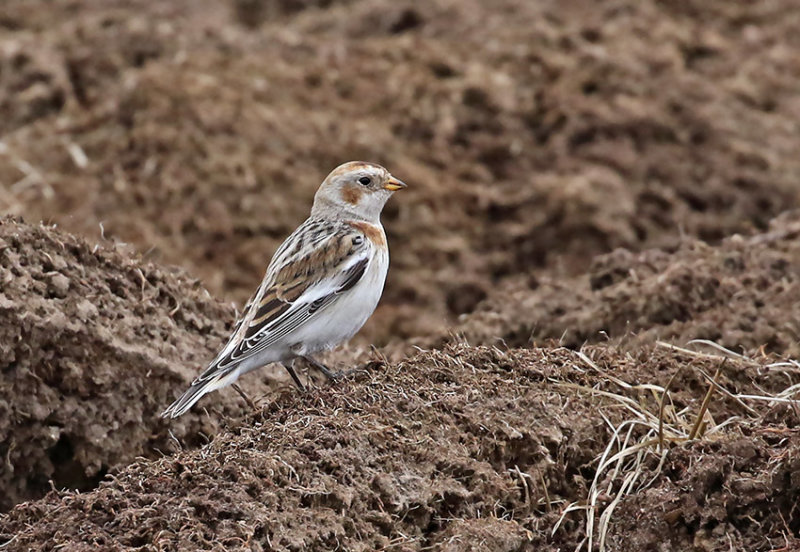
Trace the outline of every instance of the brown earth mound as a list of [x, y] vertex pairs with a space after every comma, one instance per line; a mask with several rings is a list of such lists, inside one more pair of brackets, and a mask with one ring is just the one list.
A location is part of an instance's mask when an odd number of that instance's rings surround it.
[[545, 277], [503, 285], [471, 314], [465, 315], [453, 331], [473, 344], [494, 344], [502, 341], [512, 348], [551, 339], [573, 348], [588, 342], [610, 341], [632, 348], [661, 339], [682, 344], [694, 339], [706, 339], [740, 352], [753, 353], [758, 350], [800, 357], [800, 212], [791, 212], [773, 221], [768, 232], [745, 237], [735, 235], [715, 247], [689, 238], [675, 251], [652, 250], [640, 253], [621, 250], [595, 258], [588, 275], [564, 280]]
[[13, 0], [2, 2], [0, 63], [0, 182], [0, 209], [54, 222], [72, 231], [95, 236], [102, 221], [107, 233], [200, 276], [212, 292], [243, 301], [256, 285], [275, 246], [306, 216], [313, 192], [325, 173], [344, 160], [363, 158], [384, 163], [412, 186], [391, 203], [385, 216], [394, 257], [385, 303], [367, 331], [372, 341], [441, 331], [451, 317], [471, 310], [499, 280], [543, 265], [570, 271], [585, 268], [592, 256], [618, 247], [639, 248], [675, 244], [681, 231], [711, 241], [751, 227], [761, 228], [780, 211], [800, 204], [799, 134], [790, 122], [798, 119], [800, 9], [796, 2], [614, 0], [589, 8], [585, 1], [478, 1], [391, 2], [387, 0], [239, 2], [236, 17], [230, 5], [209, 1], [63, 2]]
[[[174, 436], [195, 445], [217, 432], [220, 420], [239, 415], [246, 409], [238, 395], [223, 392], [211, 405], [213, 417], [197, 410], [177, 424], [163, 424], [158, 415], [216, 351], [229, 328], [235, 309], [212, 299], [195, 279], [135, 260], [113, 250], [89, 245], [84, 241], [43, 226], [31, 226], [9, 218], [0, 219], [0, 451], [0, 510], [5, 510], [18, 501], [41, 496], [52, 486], [85, 489], [94, 487], [110, 468], [140, 456], [153, 457], [175, 449]], [[246, 388], [261, 390], [257, 377], [243, 382]]]
[[[241, 382], [263, 406], [253, 414], [230, 389], [210, 396], [183, 418], [164, 423], [157, 414], [180, 392], [226, 337], [235, 309], [212, 299], [198, 281], [133, 257], [120, 245], [97, 247], [50, 228], [0, 218], [0, 510], [61, 488], [0, 516], [0, 550], [539, 550], [800, 550], [800, 412], [797, 407], [800, 345], [800, 213], [778, 214], [800, 206], [800, 95], [800, 6], [795, 0], [710, 2], [699, 0], [524, 1], [260, 0], [82, 1], [8, 0], [0, 2], [0, 212], [46, 221], [106, 244], [127, 242], [147, 258], [181, 266], [219, 296], [242, 302], [256, 286], [276, 245], [307, 215], [317, 183], [338, 163], [355, 158], [381, 162], [411, 185], [389, 203], [385, 215], [393, 263], [382, 305], [355, 345], [329, 359], [352, 366], [375, 342], [388, 357], [336, 385], [300, 394], [254, 373]], [[653, 345], [658, 339], [682, 344], [703, 338], [747, 355], [727, 357]], [[443, 338], [453, 321], [471, 345]], [[414, 343], [433, 349], [407, 356]]]
[[[229, 550], [554, 550], [574, 549], [586, 534], [586, 514], [577, 505], [590, 503], [596, 518], [612, 513], [606, 539], [610, 550], [650, 550], [643, 543], [670, 541], [676, 550], [765, 549], [785, 543], [800, 545], [798, 434], [799, 414], [786, 406], [737, 399], [729, 394], [779, 393], [798, 376], [776, 365], [732, 360], [725, 363], [717, 380], [724, 391], [711, 400], [701, 443], [680, 445], [694, 423], [707, 384], [701, 373], [714, 373], [721, 359], [657, 349], [629, 356], [605, 347], [576, 352], [565, 349], [502, 350], [461, 346], [422, 354], [399, 364], [374, 368], [340, 384], [303, 395], [287, 392], [232, 433], [220, 434], [210, 445], [155, 461], [136, 461], [89, 494], [53, 493], [43, 500], [21, 505], [0, 520], [0, 538], [6, 550], [92, 549]], [[641, 383], [664, 384], [674, 376], [670, 398], [663, 409], [665, 454], [661, 465], [657, 445], [659, 394]], [[597, 463], [607, 446], [610, 454], [626, 449], [625, 461]], [[621, 490], [632, 476], [635, 490]], [[732, 491], [737, 498], [724, 507]], [[691, 492], [676, 490], [691, 483]], [[594, 527], [595, 543], [602, 531]]]

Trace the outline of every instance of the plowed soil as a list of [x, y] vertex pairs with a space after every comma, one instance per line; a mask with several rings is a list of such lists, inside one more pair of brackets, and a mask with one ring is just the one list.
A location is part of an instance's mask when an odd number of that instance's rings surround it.
[[[666, 380], [690, 363], [674, 382], [674, 411], [699, 408], [704, 380], [700, 371], [713, 372], [720, 360], [643, 349], [636, 358], [604, 348], [588, 349], [581, 355], [566, 349], [514, 350], [458, 347], [422, 354], [395, 365], [375, 367], [338, 386], [303, 396], [290, 391], [206, 447], [153, 462], [136, 461], [92, 493], [56, 495], [17, 507], [3, 521], [3, 535], [12, 550], [49, 549], [67, 541], [73, 549], [127, 549], [326, 550], [429, 550], [554, 550], [573, 549], [585, 536], [585, 515], [576, 509], [551, 533], [566, 505], [583, 502], [594, 477], [595, 460], [612, 441], [612, 428], [637, 417], [618, 402], [619, 397], [641, 402], [642, 412], [658, 407], [645, 390], [622, 390], [610, 377], [632, 384], [655, 375]], [[637, 483], [646, 488], [622, 503], [609, 531], [608, 543], [616, 550], [655, 550], [666, 534], [677, 551], [694, 542], [706, 542], [704, 549], [767, 549], [782, 544], [783, 533], [796, 545], [800, 516], [797, 512], [800, 440], [797, 413], [777, 405], [750, 409], [729, 398], [712, 401], [709, 420], [732, 419], [732, 426], [691, 446], [678, 446], [667, 453], [664, 467], [654, 449], [644, 455]], [[785, 373], [755, 363], [729, 362], [718, 383], [741, 394], [783, 390]], [[623, 478], [604, 474], [606, 507]], [[645, 423], [633, 427], [629, 439], [641, 439]], [[724, 507], [735, 492], [735, 506]]]
[[[670, 1], [288, 0], [67, 1], [7, 0], [0, 7], [0, 211], [0, 422], [0, 550], [220, 550], [659, 551], [800, 550], [800, 206], [800, 6], [793, 0]], [[383, 213], [393, 261], [381, 306], [360, 335], [326, 359], [338, 368], [359, 368], [345, 380], [297, 392], [280, 371], [263, 370], [240, 379], [256, 410], [229, 388], [206, 397], [187, 416], [167, 422], [157, 416], [216, 352], [277, 246], [307, 215], [313, 193], [329, 169], [352, 158], [380, 162], [409, 184]]]

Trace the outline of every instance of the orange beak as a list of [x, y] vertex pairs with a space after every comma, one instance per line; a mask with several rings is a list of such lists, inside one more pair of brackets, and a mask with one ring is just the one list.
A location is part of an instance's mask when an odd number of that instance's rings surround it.
[[391, 176], [384, 184], [383, 188], [390, 191], [395, 191], [406, 188], [407, 186], [405, 183]]

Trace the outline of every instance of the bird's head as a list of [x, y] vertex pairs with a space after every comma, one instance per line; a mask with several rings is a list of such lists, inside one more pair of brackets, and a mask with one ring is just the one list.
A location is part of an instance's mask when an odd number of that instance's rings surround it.
[[340, 216], [351, 217], [378, 223], [383, 206], [395, 191], [405, 188], [406, 184], [395, 178], [381, 165], [357, 161], [353, 161], [341, 165], [332, 171], [324, 180], [315, 196], [312, 215], [325, 216]]

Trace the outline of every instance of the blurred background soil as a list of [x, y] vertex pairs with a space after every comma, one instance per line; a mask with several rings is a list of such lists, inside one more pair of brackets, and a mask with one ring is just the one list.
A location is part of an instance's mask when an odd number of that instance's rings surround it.
[[[0, 511], [55, 489], [81, 489], [22, 504], [0, 519], [0, 544], [9, 549], [234, 549], [563, 550], [589, 547], [585, 514], [565, 511], [571, 503], [585, 506], [594, 480], [609, 490], [596, 496], [597, 530], [605, 510], [608, 550], [788, 550], [800, 540], [798, 411], [795, 403], [731, 397], [771, 394], [789, 401], [800, 371], [791, 361], [800, 350], [800, 55], [800, 5], [793, 0], [569, 0], [563, 1], [211, 0], [7, 0], [0, 4], [0, 214], [0, 286]], [[393, 261], [381, 306], [359, 336], [327, 359], [339, 367], [369, 368], [339, 389], [323, 387], [299, 398], [277, 372], [244, 378], [242, 385], [263, 407], [256, 414], [231, 390], [218, 393], [186, 417], [168, 424], [156, 416], [215, 352], [280, 242], [307, 216], [316, 186], [333, 167], [353, 158], [379, 162], [410, 185], [383, 212]], [[631, 413], [619, 404], [641, 406], [634, 438], [644, 443], [661, 406], [646, 385], [671, 386], [668, 422], [685, 439], [708, 386], [722, 352], [706, 344], [702, 354], [664, 349], [663, 340], [683, 347], [700, 338], [740, 353], [722, 371], [705, 424], [712, 436], [642, 457], [634, 469], [648, 484], [614, 501], [622, 484], [598, 468], [598, 458]], [[620, 395], [634, 403], [588, 393], [587, 388]]]
[[199, 0], [114, 2], [90, 0], [51, 2], [9, 0], [2, 5], [0, 57], [0, 209], [90, 237], [122, 241], [157, 261], [184, 267], [218, 297], [243, 303], [260, 279], [273, 250], [308, 213], [311, 198], [323, 176], [345, 159], [380, 161], [411, 186], [388, 205], [384, 218], [392, 251], [392, 269], [384, 302], [365, 333], [374, 342], [423, 335], [446, 328], [456, 315], [471, 311], [500, 281], [520, 273], [574, 274], [587, 268], [593, 256], [622, 246], [630, 250], [675, 245], [683, 234], [715, 242], [732, 233], [763, 228], [774, 215], [800, 203], [798, 142], [800, 58], [800, 7], [791, 0], [762, 2], [642, 1], [518, 1], [439, 0], [425, 3], [379, 0], [333, 2], [249, 0], [232, 4]]

